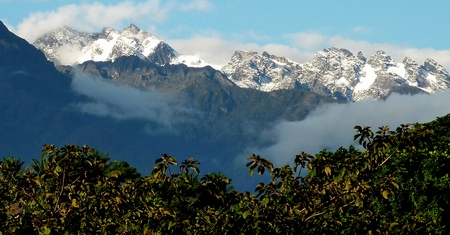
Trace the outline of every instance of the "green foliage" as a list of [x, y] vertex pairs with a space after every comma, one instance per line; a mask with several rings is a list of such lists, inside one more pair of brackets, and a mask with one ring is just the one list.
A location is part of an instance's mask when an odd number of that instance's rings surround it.
[[128, 180], [132, 180], [132, 181], [137, 179], [141, 176], [137, 169], [131, 166], [126, 162], [122, 161], [114, 161], [112, 162], [108, 162], [107, 165], [105, 172], [106, 175], [111, 178], [116, 178], [117, 183], [123, 183], [127, 181]]
[[30, 167], [23, 168], [23, 161], [15, 158], [3, 158], [0, 164], [0, 234], [297, 234], [449, 234], [450, 230], [446, 224], [446, 218], [450, 218], [450, 115], [426, 124], [404, 124], [392, 131], [385, 125], [374, 132], [367, 126], [356, 126], [355, 140], [364, 148], [360, 150], [352, 146], [334, 151], [322, 151], [314, 156], [303, 152], [294, 157], [293, 164], [276, 167], [268, 160], [254, 154], [249, 156], [247, 166], [251, 175], [255, 171], [260, 175], [269, 174], [269, 181], [256, 184], [254, 193], [234, 191], [229, 178], [219, 173], [211, 173], [200, 175], [199, 162], [192, 157], [179, 163], [175, 157], [165, 154], [156, 159], [153, 171], [148, 176], [142, 176], [126, 162], [111, 161], [107, 156], [90, 147], [70, 145], [60, 148], [50, 145], [44, 145], [41, 160], [34, 160]]

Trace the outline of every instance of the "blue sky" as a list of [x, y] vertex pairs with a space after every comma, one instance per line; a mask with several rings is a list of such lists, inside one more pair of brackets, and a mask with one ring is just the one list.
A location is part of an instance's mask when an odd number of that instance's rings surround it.
[[274, 1], [258, 0], [188, 0], [100, 1], [39, 0], [0, 0], [0, 19], [14, 32], [32, 42], [40, 34], [55, 27], [66, 25], [82, 31], [100, 31], [104, 27], [113, 27], [120, 30], [132, 23], [166, 41], [180, 53], [197, 55], [211, 63], [223, 64], [228, 61], [234, 50], [246, 50], [267, 51], [271, 54], [284, 56], [299, 62], [305, 62], [312, 59], [314, 53], [328, 47], [343, 47], [355, 53], [362, 51], [367, 58], [377, 50], [383, 50], [397, 61], [401, 61], [406, 56], [410, 56], [420, 64], [429, 56], [450, 69], [450, 17], [450, 0], [421, 1], [417, 0], [403, 1], [392, 1], [382, 0], [374, 1], [348, 0], [344, 1], [330, 0], [315, 1], [297, 0]]

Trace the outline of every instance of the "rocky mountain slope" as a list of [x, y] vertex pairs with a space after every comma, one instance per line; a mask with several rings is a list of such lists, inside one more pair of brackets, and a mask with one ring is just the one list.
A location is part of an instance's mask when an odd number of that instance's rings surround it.
[[204, 171], [224, 172], [232, 178], [235, 173], [234, 159], [243, 149], [251, 144], [269, 144], [259, 142], [260, 131], [271, 126], [275, 120], [300, 120], [306, 117], [310, 111], [322, 104], [336, 101], [305, 90], [280, 90], [269, 92], [240, 88], [230, 81], [223, 73], [208, 66], [196, 68], [189, 67], [183, 64], [167, 64], [162, 66], [138, 56], [122, 56], [110, 61], [87, 61], [73, 68], [69, 66], [58, 66], [65, 74], [56, 70], [54, 64], [50, 63], [42, 52], [12, 33], [0, 21], [0, 108], [3, 112], [0, 116], [0, 157], [11, 156], [22, 157], [28, 164], [32, 158], [40, 159], [37, 153], [44, 144], [50, 143], [62, 146], [69, 144], [88, 145], [106, 153], [114, 160], [125, 160], [131, 164], [136, 165], [143, 174], [147, 174], [151, 169], [153, 160], [164, 152], [181, 158], [194, 157], [202, 162]]
[[233, 82], [242, 87], [257, 89], [269, 92], [274, 90], [299, 88], [309, 90], [322, 95], [349, 101], [356, 101], [369, 98], [378, 99], [388, 96], [393, 90], [397, 90], [402, 87], [410, 92], [426, 92], [431, 93], [446, 90], [450, 87], [450, 75], [442, 66], [432, 59], [427, 59], [423, 65], [419, 65], [410, 58], [406, 58], [400, 63], [393, 61], [391, 57], [381, 50], [374, 55], [366, 59], [360, 51], [356, 56], [346, 49], [329, 48], [317, 53], [311, 62], [300, 64], [285, 58], [265, 53], [236, 51], [231, 61], [221, 69]]
[[[131, 27], [120, 32], [105, 28], [113, 37], [77, 32], [64, 27], [62, 36], [55, 32], [43, 36], [39, 42], [45, 41], [45, 54], [7, 30], [4, 25], [0, 24], [0, 128], [0, 157], [14, 155], [27, 160], [40, 157], [32, 154], [45, 143], [53, 143], [60, 146], [67, 144], [86, 144], [108, 153], [111, 158], [126, 161], [138, 166], [141, 172], [147, 173], [153, 159], [165, 152], [181, 158], [192, 156], [201, 161], [206, 171], [224, 172], [231, 177], [236, 176], [235, 159], [249, 146], [262, 147], [271, 145], [277, 134], [269, 131], [279, 120], [296, 121], [304, 119], [313, 110], [326, 103], [353, 100], [356, 91], [378, 86], [383, 89], [382, 76], [395, 85], [388, 92], [422, 92], [446, 89], [447, 81], [442, 79], [449, 74], [434, 61], [428, 60], [421, 66], [407, 59], [402, 63], [394, 63], [384, 52], [365, 60], [361, 53], [355, 56], [346, 50], [332, 48], [319, 52], [313, 62], [302, 64], [267, 53], [237, 52], [229, 64], [220, 71], [208, 66], [193, 67], [175, 61], [177, 54], [166, 44], [160, 42], [154, 47], [143, 47], [144, 35], [151, 35]], [[83, 47], [89, 56], [89, 60], [82, 62], [74, 49]], [[75, 58], [76, 66], [62, 65], [61, 61]], [[47, 59], [58, 62], [57, 68], [65, 73], [59, 73]], [[95, 46], [98, 40], [114, 43]], [[373, 78], [364, 83], [364, 78]], [[154, 51], [147, 55], [143, 51]], [[92, 58], [102, 58], [98, 62]]]
[[[318, 52], [314, 57], [312, 61], [302, 64], [289, 59], [264, 52], [260, 54], [253, 51], [236, 51], [232, 56], [229, 62], [221, 68], [221, 72], [225, 74], [228, 79], [239, 87], [269, 92], [277, 90], [302, 89], [314, 92], [321, 95], [345, 101], [357, 101], [365, 99], [379, 99], [387, 97], [391, 92], [399, 92], [412, 93], [425, 92], [430, 93], [446, 90], [450, 87], [450, 74], [440, 65], [432, 59], [427, 59], [421, 66], [407, 56], [402, 62], [396, 62], [382, 50], [367, 58], [360, 51], [356, 55], [345, 49], [329, 48]], [[203, 67], [209, 64], [199, 58], [181, 55], [167, 44], [155, 36], [140, 29], [133, 24], [120, 32], [111, 28], [106, 28], [100, 33], [84, 33], [65, 27], [42, 36], [33, 44], [45, 53], [48, 59], [58, 64], [80, 64], [86, 61], [113, 61], [122, 56], [135, 56], [160, 66], [170, 64], [184, 64], [190, 67]]]

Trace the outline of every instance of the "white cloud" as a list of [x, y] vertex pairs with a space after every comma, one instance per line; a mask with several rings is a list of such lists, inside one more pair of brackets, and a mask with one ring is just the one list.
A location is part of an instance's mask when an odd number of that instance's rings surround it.
[[246, 51], [253, 50], [261, 53], [264, 51], [279, 56], [283, 56], [297, 62], [302, 63], [311, 61], [316, 53], [321, 50], [331, 47], [344, 48], [349, 50], [355, 54], [360, 51], [368, 58], [376, 53], [376, 51], [383, 50], [397, 62], [402, 62], [405, 57], [410, 57], [415, 60], [418, 64], [422, 64], [427, 58], [432, 58], [449, 70], [450, 70], [450, 50], [437, 50], [429, 48], [421, 49], [386, 43], [372, 43], [360, 40], [354, 40], [337, 35], [333, 36], [329, 36], [316, 32], [302, 32], [295, 34], [288, 34], [283, 37], [289, 40], [288, 44], [269, 43], [265, 44], [251, 43], [243, 43], [239, 38], [235, 39], [226, 38], [219, 33], [211, 31], [205, 34], [193, 36], [194, 37], [183, 39], [170, 39], [166, 41], [182, 54], [192, 54], [198, 56], [208, 62], [217, 65], [223, 66], [229, 61], [235, 50], [242, 50]]
[[146, 129], [173, 131], [175, 134], [174, 124], [181, 121], [188, 121], [192, 112], [181, 105], [181, 98], [175, 95], [165, 94], [157, 92], [140, 90], [136, 88], [115, 85], [104, 81], [100, 78], [79, 73], [77, 74], [72, 81], [72, 89], [76, 92], [90, 98], [90, 102], [85, 102], [72, 104], [80, 112], [98, 116], [110, 117], [119, 120], [141, 120], [150, 122]]
[[356, 53], [358, 51], [362, 51], [365, 55], [367, 57], [374, 54], [376, 51], [381, 50], [385, 51], [387, 54], [392, 56], [392, 58], [398, 62], [400, 62], [406, 57], [410, 57], [416, 61], [417, 63], [422, 64], [427, 58], [431, 58], [435, 60], [446, 68], [450, 68], [450, 50], [436, 50], [429, 48], [422, 48], [422, 49], [396, 45], [385, 43], [371, 43], [364, 41], [360, 41], [348, 39], [344, 38], [340, 36], [333, 36], [328, 39], [327, 44], [331, 46], [346, 48], [351, 50]]
[[273, 54], [278, 56], [282, 56], [292, 60], [300, 63], [304, 63], [311, 60], [316, 52], [310, 52], [302, 50], [297, 49], [297, 48], [279, 44], [267, 44], [261, 47], [261, 49], [268, 52], [269, 54]]
[[316, 51], [326, 45], [326, 36], [323, 35], [319, 33], [313, 32], [301, 32], [299, 33], [286, 35], [285, 37], [286, 37], [292, 41], [293, 46], [294, 46], [307, 51]]
[[431, 95], [422, 94], [413, 96], [394, 94], [389, 97], [386, 101], [367, 100], [354, 103], [342, 104], [331, 104], [320, 107], [314, 111], [303, 121], [291, 122], [284, 121], [280, 122], [273, 127], [263, 131], [261, 135], [268, 141], [272, 141], [273, 144], [266, 147], [250, 146], [241, 154], [236, 158], [236, 164], [241, 165], [247, 156], [253, 153], [259, 155], [272, 161], [277, 165], [292, 163], [293, 158], [302, 151], [304, 151], [314, 154], [324, 149], [333, 151], [342, 146], [347, 147], [352, 144], [356, 144], [352, 141], [355, 133], [354, 125], [371, 126], [373, 130], [377, 130], [378, 127], [386, 125], [393, 129], [397, 128], [400, 124], [421, 122], [422, 123], [431, 121], [437, 117], [445, 115], [450, 112], [450, 92], [442, 92]]
[[219, 68], [229, 62], [231, 57], [236, 50], [250, 51], [251, 50], [261, 53], [266, 51], [270, 54], [273, 54], [279, 56], [283, 56], [298, 62], [306, 62], [313, 58], [314, 53], [306, 52], [300, 50], [296, 48], [280, 44], [275, 44], [275, 43], [260, 45], [256, 43], [242, 43], [238, 41], [229, 40], [224, 38], [221, 35], [215, 34], [213, 35], [200, 35], [185, 39], [172, 39], [166, 40], [174, 49], [183, 54], [195, 55], [212, 64]]
[[61, 64], [68, 65], [72, 65], [76, 63], [78, 60], [83, 54], [81, 49], [79, 45], [76, 45], [68, 44], [62, 46], [57, 49], [57, 53], [60, 65]]
[[217, 67], [224, 65], [229, 61], [235, 50], [257, 50], [261, 49], [261, 46], [254, 44], [250, 44], [240, 43], [236, 41], [227, 40], [221, 37], [216, 35], [210, 36], [203, 36], [195, 36], [191, 38], [185, 39], [172, 39], [166, 40], [174, 49], [183, 54], [195, 55], [212, 64], [217, 65]]
[[291, 42], [285, 45], [274, 43], [261, 44], [253, 43], [243, 43], [238, 40], [231, 40], [216, 32], [209, 32], [209, 35], [197, 35], [190, 38], [182, 39], [172, 39], [166, 40], [174, 49], [183, 54], [188, 54], [195, 55], [214, 65], [222, 66], [228, 63], [235, 50], [242, 50], [246, 51], [253, 50], [261, 53], [264, 51], [279, 56], [283, 56], [297, 62], [302, 63], [311, 61], [316, 53], [321, 50], [331, 47], [344, 48], [349, 50], [355, 54], [360, 51], [368, 58], [376, 53], [376, 51], [383, 50], [397, 62], [402, 62], [405, 57], [410, 57], [415, 60], [418, 64], [422, 64], [427, 58], [432, 58], [442, 65], [450, 71], [450, 50], [435, 50], [430, 48], [426, 49], [413, 48], [385, 43], [372, 43], [365, 41], [352, 40], [341, 36], [327, 36], [316, 32], [310, 33], [305, 32], [285, 35]]
[[[267, 51], [268, 53], [286, 57], [300, 63], [309, 62], [317, 51], [330, 47], [338, 47], [345, 48], [354, 53], [361, 51], [367, 58], [379, 50], [384, 50], [387, 54], [392, 55], [393, 59], [400, 62], [407, 56], [411, 57], [420, 64], [427, 58], [432, 58], [448, 69], [450, 68], [450, 50], [436, 50], [429, 48], [421, 49], [385, 43], [371, 43], [366, 41], [354, 40], [337, 35], [330, 36], [319, 32], [310, 31], [287, 34], [282, 37], [290, 42], [285, 44], [269, 42], [265, 44], [261, 41], [270, 42], [270, 37], [258, 34], [251, 30], [245, 32], [233, 33], [224, 38], [221, 34], [206, 28], [202, 35], [196, 35], [183, 39], [177, 39], [163, 38], [180, 53], [195, 55], [219, 67], [227, 63], [235, 50], [254, 50], [260, 52]], [[126, 27], [129, 23], [133, 23], [152, 33], [158, 34], [158, 25], [168, 20], [170, 16], [176, 13], [180, 14], [184, 11], [202, 11], [209, 10], [215, 7], [210, 0], [193, 0], [185, 2], [178, 0], [169, 1], [152, 0], [138, 1], [125, 1], [114, 4], [105, 4], [97, 2], [65, 5], [52, 11], [38, 12], [32, 13], [16, 27], [7, 27], [31, 43], [40, 35], [57, 27], [67, 25], [82, 31], [99, 31], [104, 27], [112, 27], [119, 29]], [[370, 29], [362, 26], [358, 26], [351, 29], [354, 33], [370, 33]], [[243, 43], [253, 37], [260, 43]]]
[[150, 29], [154, 29], [156, 24], [166, 20], [170, 13], [178, 11], [197, 10], [205, 10], [214, 7], [208, 0], [196, 0], [183, 4], [171, 1], [161, 3], [159, 0], [148, 0], [143, 2], [126, 1], [116, 4], [104, 4], [97, 2], [92, 3], [72, 4], [63, 6], [53, 11], [37, 12], [32, 13], [18, 25], [16, 33], [30, 42], [34, 42], [37, 37], [48, 31], [64, 25], [68, 25], [76, 29], [84, 31], [93, 31], [105, 27], [122, 28], [131, 23], [144, 25]]
[[[328, 36], [315, 32], [303, 33], [286, 35], [287, 38], [291, 40], [292, 47], [297, 48], [304, 49], [303, 54], [313, 54], [320, 50], [331, 47], [344, 48], [349, 50], [355, 54], [360, 51], [363, 52], [364, 56], [369, 57], [377, 51], [381, 50], [392, 56], [393, 59], [398, 62], [402, 62], [405, 57], [410, 57], [415, 60], [418, 64], [422, 64], [427, 58], [431, 58], [435, 60], [446, 68], [450, 69], [450, 50], [437, 50], [429, 48], [415, 48], [386, 43], [371, 43], [366, 41], [354, 40], [337, 35], [333, 36]], [[300, 62], [306, 57], [297, 55], [298, 57], [290, 58]]]

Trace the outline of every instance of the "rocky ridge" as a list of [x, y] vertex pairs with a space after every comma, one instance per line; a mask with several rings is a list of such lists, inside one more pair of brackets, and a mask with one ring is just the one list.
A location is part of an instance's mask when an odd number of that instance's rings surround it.
[[[301, 64], [286, 58], [264, 52], [260, 54], [254, 51], [235, 51], [229, 62], [220, 69], [236, 86], [267, 92], [290, 89], [302, 89], [314, 92], [321, 95], [344, 101], [357, 101], [365, 99], [381, 99], [387, 97], [392, 91], [411, 93], [425, 92], [430, 93], [450, 89], [450, 74], [433, 59], [427, 59], [422, 66], [407, 56], [402, 62], [396, 62], [382, 50], [367, 58], [360, 51], [356, 55], [346, 49], [336, 48], [328, 48], [316, 53], [312, 61]], [[59, 64], [80, 64], [86, 61], [113, 61], [122, 56], [136, 56], [144, 60], [160, 66], [170, 64], [184, 64], [190, 67], [203, 67], [210, 64], [196, 57], [181, 55], [166, 43], [155, 36], [142, 30], [132, 24], [122, 31], [106, 28], [100, 33], [84, 33], [65, 27], [44, 35], [37, 39], [34, 45], [43, 51], [49, 60]]]
[[[88, 145], [107, 151], [112, 159], [123, 160], [141, 167], [142, 172], [150, 172], [149, 158], [169, 150], [175, 156], [193, 156], [205, 163], [204, 167], [213, 171], [233, 170], [234, 164], [233, 157], [238, 155], [243, 148], [252, 144], [263, 144], [267, 142], [258, 140], [259, 133], [253, 128], [267, 126], [276, 120], [300, 120], [306, 117], [310, 111], [323, 104], [336, 101], [305, 90], [279, 90], [269, 93], [251, 89], [243, 89], [235, 85], [219, 71], [211, 67], [192, 68], [182, 64], [166, 65], [162, 66], [137, 56], [122, 56], [112, 61], [86, 61], [74, 68], [70, 66], [56, 66], [65, 69], [65, 73], [58, 72], [53, 63], [49, 62], [44, 53], [12, 33], [0, 22], [0, 94], [0, 140], [0, 149], [3, 156], [18, 154], [30, 162], [34, 152], [40, 150], [43, 144], [48, 143], [63, 146], [67, 144]], [[119, 85], [110, 86], [107, 80]], [[78, 71], [89, 75], [81, 75]]]
[[132, 24], [121, 31], [112, 28], [105, 28], [99, 33], [92, 33], [80, 32], [68, 27], [59, 28], [43, 35], [36, 40], [33, 45], [44, 52], [48, 59], [58, 65], [71, 65], [80, 64], [88, 60], [99, 61], [113, 61], [118, 58], [124, 56], [135, 56], [159, 65], [172, 64], [185, 64], [191, 67], [203, 67], [208, 65], [206, 62], [194, 56], [181, 54], [176, 51], [166, 43], [154, 35], [143, 30]]
[[425, 92], [430, 93], [447, 90], [450, 86], [450, 75], [442, 66], [432, 59], [427, 59], [423, 65], [419, 65], [409, 57], [405, 58], [401, 63], [396, 62], [382, 50], [366, 59], [360, 51], [356, 55], [345, 49], [329, 48], [318, 52], [314, 57], [312, 61], [302, 64], [294, 62], [282, 57], [271, 55], [266, 52], [259, 54], [253, 51], [246, 52], [242, 51], [236, 51], [228, 64], [223, 67], [222, 71], [236, 84], [242, 87], [256, 89], [268, 92], [280, 89], [306, 89], [322, 95], [349, 101], [358, 101], [364, 99], [377, 99], [384, 98], [390, 94], [393, 88], [404, 87], [412, 92]]

